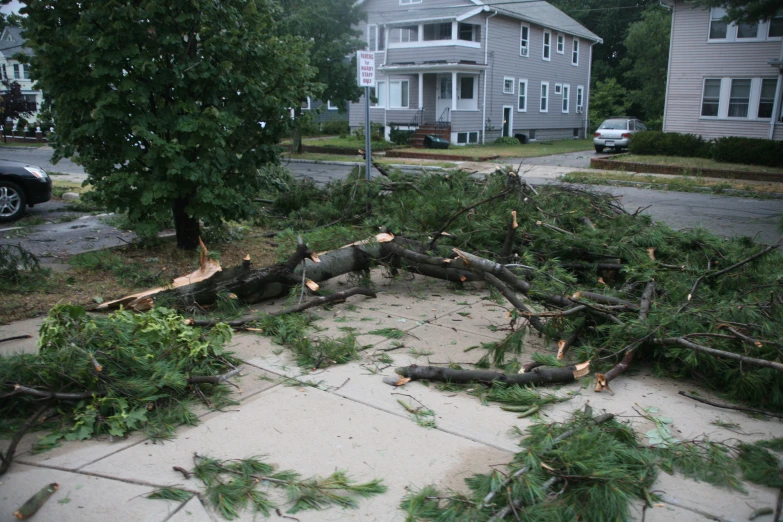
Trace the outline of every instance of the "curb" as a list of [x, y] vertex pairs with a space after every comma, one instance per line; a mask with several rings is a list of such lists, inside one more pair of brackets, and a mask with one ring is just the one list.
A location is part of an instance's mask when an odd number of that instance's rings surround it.
[[771, 182], [783, 182], [783, 174], [755, 171], [741, 171], [722, 169], [698, 168], [691, 168], [669, 165], [636, 163], [632, 162], [624, 162], [620, 160], [601, 158], [591, 158], [590, 167], [596, 169], [669, 175], [687, 175], [694, 172], [699, 176], [723, 179], [745, 180]]
[[[783, 193], [770, 193], [740, 190], [738, 189], [723, 189], [716, 191], [708, 187], [692, 187], [693, 191], [718, 195], [749, 197], [760, 199], [783, 199]], [[605, 179], [603, 183], [583, 183], [561, 182], [565, 184], [599, 186], [603, 185], [614, 186], [623, 186], [651, 190], [668, 190], [669, 184], [663, 183], [658, 185], [644, 182]], [[671, 190], [678, 192], [690, 192], [688, 191], [683, 191]]]
[[[281, 164], [290, 163], [319, 164], [328, 165], [351, 166], [364, 166], [364, 162], [352, 162], [324, 160], [292, 159], [288, 158], [281, 162]], [[396, 164], [389, 164], [389, 166], [400, 170], [427, 170], [442, 171], [451, 170], [436, 166], [420, 165]]]

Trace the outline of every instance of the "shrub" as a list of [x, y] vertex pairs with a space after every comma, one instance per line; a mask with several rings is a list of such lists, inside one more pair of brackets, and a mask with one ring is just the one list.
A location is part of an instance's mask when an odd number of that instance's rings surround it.
[[514, 137], [508, 136], [504, 136], [506, 137], [501, 137], [497, 138], [494, 142], [494, 144], [499, 145], [520, 145], [520, 143], [518, 139]]
[[782, 142], [765, 139], [738, 137], [724, 137], [716, 140], [713, 147], [713, 159], [721, 162], [760, 165], [772, 167], [783, 167], [783, 146]]
[[653, 131], [662, 131], [663, 121], [662, 117], [657, 119], [650, 119], [645, 121], [645, 124], [648, 130]]
[[[380, 123], [371, 122], [371, 141], [384, 141], [384, 125]], [[360, 125], [357, 129], [353, 131], [353, 135], [359, 140], [365, 140], [365, 129], [364, 125]]]
[[657, 131], [646, 131], [633, 134], [630, 139], [629, 152], [642, 155], [658, 155], [688, 157], [711, 157], [711, 144], [700, 136], [692, 134], [668, 133]]
[[350, 132], [349, 122], [346, 120], [336, 120], [334, 121], [328, 121], [322, 123], [322, 133], [328, 135], [347, 136]]
[[390, 128], [390, 141], [397, 145], [403, 145], [405, 146], [410, 144], [410, 141], [415, 131], [411, 130], [401, 130], [396, 127], [392, 125]]

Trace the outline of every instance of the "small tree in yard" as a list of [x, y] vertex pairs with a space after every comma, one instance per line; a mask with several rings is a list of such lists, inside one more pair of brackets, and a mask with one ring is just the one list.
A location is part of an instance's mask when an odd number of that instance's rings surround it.
[[75, 156], [84, 166], [97, 196], [112, 210], [126, 211], [142, 232], [154, 232], [157, 222], [173, 214], [179, 248], [192, 249], [197, 246], [201, 219], [208, 225], [249, 215], [251, 197], [270, 180], [259, 174], [258, 167], [277, 160], [279, 138], [290, 124], [289, 110], [312, 93], [314, 71], [307, 62], [308, 44], [299, 37], [276, 36], [280, 11], [264, 0], [173, 0], [166, 2], [122, 2], [118, 3], [30, 0], [25, 8], [28, 43], [36, 54], [29, 59], [36, 79], [51, 102], [52, 117], [57, 123], [57, 132], [52, 141], [56, 158]]
[[22, 93], [20, 84], [16, 81], [4, 80], [2, 82], [4, 89], [2, 93], [2, 101], [3, 119], [7, 119], [16, 120], [20, 118], [30, 116], [34, 110], [33, 104], [29, 102]]

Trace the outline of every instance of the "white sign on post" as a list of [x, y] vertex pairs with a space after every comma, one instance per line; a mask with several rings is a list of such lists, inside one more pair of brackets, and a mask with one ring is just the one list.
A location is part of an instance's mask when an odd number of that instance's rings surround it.
[[357, 85], [360, 87], [375, 87], [375, 57], [373, 52], [361, 51], [357, 51]]

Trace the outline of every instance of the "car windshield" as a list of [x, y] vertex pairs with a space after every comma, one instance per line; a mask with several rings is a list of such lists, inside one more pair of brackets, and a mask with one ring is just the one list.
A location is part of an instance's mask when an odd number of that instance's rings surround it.
[[606, 120], [600, 125], [599, 129], [606, 129], [627, 130], [628, 120], [613, 119], [611, 120]]

